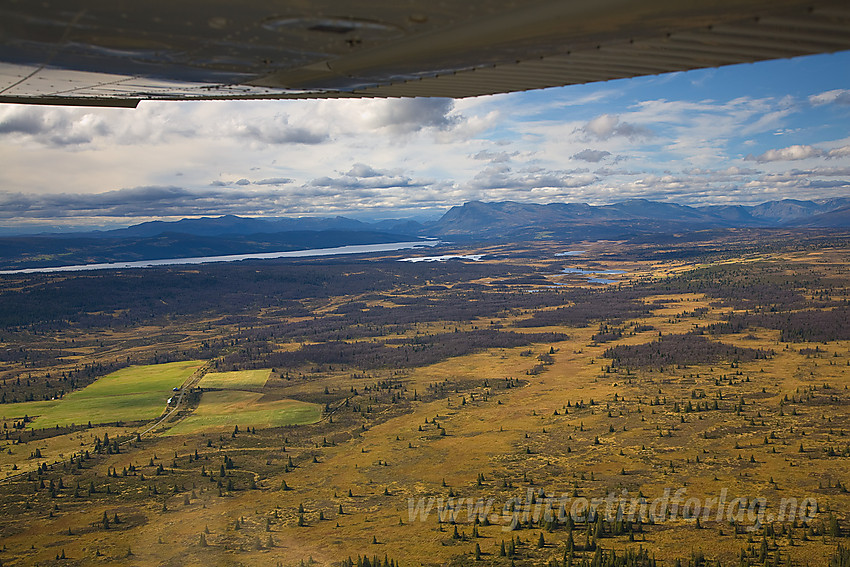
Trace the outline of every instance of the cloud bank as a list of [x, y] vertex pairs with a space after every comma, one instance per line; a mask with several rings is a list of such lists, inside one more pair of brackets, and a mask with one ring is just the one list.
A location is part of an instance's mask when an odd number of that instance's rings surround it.
[[694, 204], [754, 203], [781, 198], [815, 199], [846, 195], [850, 186], [850, 92], [834, 76], [835, 60], [850, 65], [850, 54], [836, 54], [818, 65], [789, 66], [786, 86], [760, 81], [754, 66], [713, 70], [710, 81], [694, 81], [688, 73], [594, 85], [459, 100], [429, 99], [186, 102], [182, 103], [143, 102], [136, 110], [33, 107], [0, 104], [0, 221], [7, 225], [33, 220], [98, 224], [104, 218], [129, 224], [139, 219], [226, 215], [344, 214], [352, 210], [371, 211], [377, 216], [397, 216], [397, 211], [435, 213], [472, 199], [608, 203], [636, 197]]

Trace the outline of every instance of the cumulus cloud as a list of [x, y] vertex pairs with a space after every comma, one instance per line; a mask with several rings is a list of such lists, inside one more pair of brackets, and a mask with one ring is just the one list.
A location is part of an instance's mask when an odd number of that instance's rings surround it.
[[428, 138], [442, 144], [470, 139], [493, 125], [498, 115], [495, 111], [483, 111], [446, 98], [408, 98], [404, 99], [357, 99], [333, 101], [317, 101], [308, 116], [301, 116], [302, 121], [309, 120], [331, 132], [334, 140], [343, 142], [351, 137], [378, 136], [395, 144]]
[[[48, 131], [55, 126], [58, 121], [50, 119], [53, 117], [45, 113], [37, 112], [27, 107], [6, 107], [4, 114], [0, 119], [0, 134], [19, 133], [19, 134], [36, 135]], [[68, 122], [64, 120], [61, 122]]]
[[351, 167], [349, 171], [345, 173], [346, 176], [363, 178], [378, 177], [385, 174], [365, 164], [361, 163], [356, 163]]
[[329, 135], [326, 130], [312, 129], [302, 126], [290, 124], [288, 115], [278, 114], [270, 119], [251, 119], [229, 123], [229, 128], [225, 126], [225, 131], [229, 130], [233, 134], [246, 139], [263, 143], [276, 145], [287, 144], [319, 144], [329, 140]]
[[206, 215], [215, 216], [227, 214], [248, 215], [262, 214], [271, 207], [280, 207], [283, 201], [281, 192], [274, 190], [249, 190], [237, 189], [196, 191], [174, 186], [144, 186], [90, 194], [75, 193], [43, 194], [0, 193], [0, 220], [23, 219], [80, 218], [117, 218], [180, 217]]
[[375, 144], [388, 139], [395, 144], [421, 141], [428, 138], [441, 144], [447, 144], [470, 139], [493, 125], [498, 112], [484, 112], [444, 98], [410, 98], [406, 99], [358, 99], [331, 101], [317, 101], [309, 113], [297, 115], [302, 123], [309, 123], [316, 128], [320, 127], [330, 132], [333, 140], [339, 143], [348, 143], [349, 139], [367, 136], [376, 137]]
[[620, 168], [600, 167], [595, 170], [595, 174], [601, 177], [618, 176], [631, 176], [636, 175], [639, 173], [638, 171]]
[[275, 177], [253, 181], [246, 178], [240, 178], [234, 181], [220, 180], [215, 180], [209, 183], [209, 186], [214, 187], [246, 186], [250, 185], [271, 186], [276, 186], [289, 184], [293, 182], [293, 178]]
[[509, 166], [493, 164], [481, 171], [472, 178], [467, 185], [471, 189], [479, 190], [500, 189], [525, 189], [523, 190], [546, 188], [572, 188], [585, 187], [592, 184], [599, 179], [585, 170], [564, 171], [560, 170], [550, 170], [543, 168], [525, 168], [515, 172]]
[[793, 145], [784, 148], [769, 150], [758, 156], [748, 155], [745, 159], [751, 161], [756, 161], [762, 163], [780, 161], [790, 161], [807, 159], [812, 158], [819, 158], [834, 159], [850, 157], [850, 145], [841, 146], [830, 150], [826, 150], [809, 145]]
[[597, 163], [601, 161], [612, 154], [610, 152], [603, 150], [594, 150], [587, 148], [573, 155], [572, 158], [578, 160], [595, 163]]
[[79, 146], [91, 143], [96, 137], [109, 134], [111, 130], [103, 115], [72, 109], [49, 109], [20, 105], [3, 105], [0, 109], [0, 135], [23, 136], [49, 146]]
[[850, 145], [847, 145], [833, 149], [828, 151], [826, 157], [830, 159], [845, 157], [850, 157]]
[[311, 180], [305, 185], [314, 188], [332, 188], [336, 190], [378, 190], [396, 188], [424, 187], [434, 182], [430, 180], [416, 180], [408, 176], [386, 170], [379, 170], [365, 164], [356, 163], [349, 170], [336, 177], [326, 176], [319, 177]]
[[731, 166], [719, 171], [719, 173], [732, 176], [750, 175], [754, 175], [759, 173], [759, 171], [755, 169], [751, 168], [747, 168], [735, 166]]
[[377, 101], [365, 110], [365, 116], [367, 124], [376, 129], [384, 129], [396, 134], [411, 133], [427, 128], [433, 128], [439, 130], [447, 130], [459, 123], [459, 117], [451, 114], [455, 104], [452, 99], [438, 98], [414, 98], [410, 99], [392, 99]]
[[842, 167], [826, 167], [821, 166], [808, 169], [793, 169], [781, 174], [765, 174], [764, 178], [770, 175], [776, 175], [785, 176], [789, 178], [800, 178], [805, 177], [809, 178], [816, 177], [846, 177], [850, 178], [850, 166]]
[[624, 122], [621, 122], [617, 115], [609, 114], [603, 114], [587, 122], [585, 125], [578, 129], [587, 139], [605, 140], [615, 137], [624, 137], [632, 140], [640, 138], [649, 138], [653, 136], [652, 131], [645, 127]]
[[758, 170], [751, 168], [745, 168], [737, 166], [730, 166], [721, 170], [698, 168], [688, 168], [683, 170], [683, 174], [692, 175], [722, 177], [731, 177], [740, 176], [755, 175], [759, 173]]
[[834, 90], [826, 91], [809, 97], [809, 102], [813, 105], [818, 106], [826, 104], [831, 104], [850, 105], [850, 90], [846, 89], [836, 89]]
[[273, 178], [268, 178], [252, 182], [256, 185], [282, 185], [292, 183], [294, 179], [279, 177]]
[[747, 155], [746, 159], [750, 161], [755, 161], [761, 163], [780, 161], [791, 161], [826, 156], [827, 152], [809, 145], [793, 145], [784, 148], [769, 150], [758, 156]]
[[510, 161], [511, 158], [517, 156], [520, 152], [495, 152], [488, 150], [482, 150], [471, 156], [476, 160], [489, 161], [492, 163], [504, 163]]
[[308, 184], [314, 187], [331, 187], [339, 189], [382, 189], [421, 186], [426, 183], [417, 181], [405, 176], [382, 176], [370, 178], [358, 178], [346, 176], [334, 177], [325, 176], [311, 180]]
[[828, 180], [813, 178], [810, 171], [793, 170], [782, 173], [772, 174], [767, 174], [751, 180], [746, 183], [744, 187], [751, 188], [796, 189], [845, 189], [850, 188], [850, 180], [842, 179], [834, 179]]
[[183, 204], [216, 193], [193, 193], [179, 187], [169, 186], [151, 186], [124, 189], [95, 194], [64, 193], [39, 195], [14, 193], [0, 193], [0, 214], [7, 218], [16, 216], [29, 217], [63, 217], [83, 214], [91, 216], [111, 216], [128, 214], [135, 217], [141, 211], [160, 210], [165, 206], [179, 202]]
[[56, 108], [13, 105], [0, 105], [0, 136], [25, 137], [48, 146], [128, 145], [159, 144], [173, 139], [186, 140], [205, 138], [246, 140], [268, 145], [300, 144], [311, 145], [326, 142], [330, 137], [327, 125], [311, 121], [307, 115], [294, 120], [289, 114], [279, 113], [270, 116], [259, 107], [250, 103], [231, 111], [216, 103], [197, 103], [189, 107], [166, 103], [149, 103], [135, 110]]

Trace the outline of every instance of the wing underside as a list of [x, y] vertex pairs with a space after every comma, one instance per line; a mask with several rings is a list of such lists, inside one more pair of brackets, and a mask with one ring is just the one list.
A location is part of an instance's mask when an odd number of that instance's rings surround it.
[[534, 2], [471, 0], [439, 3], [416, 0], [404, 3], [383, 0], [355, 3], [332, 0], [309, 2], [152, 1], [147, 3], [72, 1], [54, 4], [0, 1], [0, 102], [132, 107], [142, 100], [272, 99], [376, 97], [466, 97], [593, 82], [838, 51], [850, 49], [850, 9], [845, 2], [782, 0], [719, 0], [694, 3], [660, 0], [569, 0]]

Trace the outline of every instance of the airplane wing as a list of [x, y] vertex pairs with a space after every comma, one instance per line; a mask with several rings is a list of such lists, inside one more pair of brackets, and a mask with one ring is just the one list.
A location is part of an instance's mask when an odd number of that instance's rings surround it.
[[143, 3], [126, 0], [0, 0], [0, 102], [134, 107], [142, 100], [268, 99], [375, 97], [466, 97], [609, 80], [850, 49], [850, 5], [844, 0], [535, 0], [240, 0], [149, 0]]

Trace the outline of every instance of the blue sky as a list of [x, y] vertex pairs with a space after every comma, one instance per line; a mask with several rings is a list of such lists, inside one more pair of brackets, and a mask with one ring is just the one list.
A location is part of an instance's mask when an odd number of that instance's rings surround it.
[[822, 199], [850, 195], [850, 52], [454, 101], [447, 99], [158, 103], [144, 102], [135, 110], [38, 107], [0, 105], [0, 227], [40, 230], [46, 227], [131, 225], [145, 220], [236, 214], [247, 216], [344, 215], [377, 218], [437, 215], [468, 200], [609, 203], [637, 197], [688, 204], [754, 204], [779, 198]]

